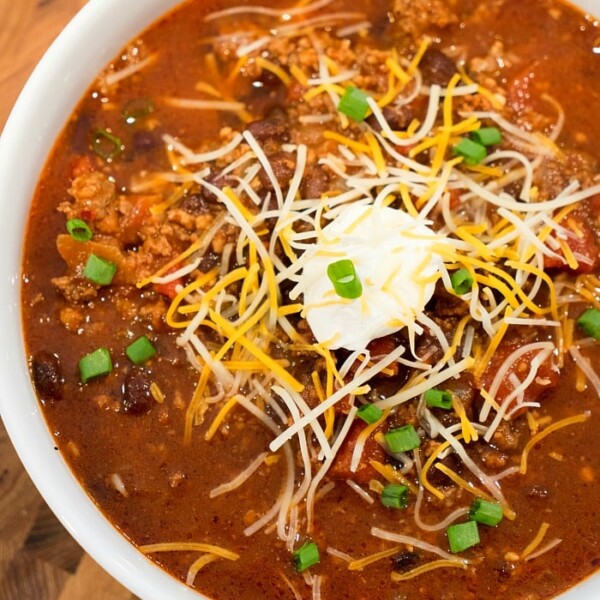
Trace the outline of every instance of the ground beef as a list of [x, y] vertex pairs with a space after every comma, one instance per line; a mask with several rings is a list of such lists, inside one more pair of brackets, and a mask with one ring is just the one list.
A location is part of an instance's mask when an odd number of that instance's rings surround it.
[[75, 202], [64, 202], [59, 206], [59, 210], [66, 214], [67, 219], [79, 218], [85, 221], [96, 231], [107, 234], [119, 232], [119, 226], [117, 210], [117, 198], [115, 186], [105, 175], [97, 171], [93, 171], [79, 176], [75, 178], [69, 192]]
[[394, 15], [398, 26], [401, 30], [415, 37], [419, 37], [423, 32], [434, 26], [443, 28], [458, 21], [458, 17], [455, 10], [450, 6], [454, 3], [448, 0], [395, 0], [393, 8]]
[[598, 171], [594, 159], [580, 152], [564, 151], [560, 157], [544, 159], [537, 173], [535, 183], [538, 187], [541, 200], [551, 199], [556, 197], [561, 192], [573, 181], [579, 181], [581, 189], [594, 185], [595, 175]]
[[98, 296], [98, 286], [80, 277], [67, 275], [61, 277], [53, 278], [52, 283], [63, 297], [71, 304], [79, 304], [87, 302], [94, 299]]

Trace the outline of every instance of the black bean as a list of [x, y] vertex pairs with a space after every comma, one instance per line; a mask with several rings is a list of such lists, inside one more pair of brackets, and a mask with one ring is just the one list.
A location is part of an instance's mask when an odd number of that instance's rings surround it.
[[218, 254], [211, 252], [207, 252], [202, 258], [197, 268], [203, 272], [207, 272], [215, 267], [220, 264], [221, 258]]
[[93, 123], [92, 115], [90, 113], [82, 112], [73, 124], [71, 130], [71, 146], [74, 152], [80, 154], [87, 154], [89, 149], [89, 143], [88, 136]]
[[151, 151], [159, 146], [159, 141], [155, 134], [147, 130], [141, 130], [134, 132], [132, 139], [133, 145], [134, 150], [139, 153], [145, 153]]
[[210, 204], [202, 194], [198, 193], [191, 193], [193, 194], [188, 194], [180, 201], [179, 207], [190, 214], [197, 215], [207, 214], [210, 210]]
[[[282, 188], [286, 188], [294, 174], [295, 168], [295, 159], [293, 155], [285, 152], [276, 152], [267, 157], [270, 163], [276, 179], [279, 184]], [[259, 179], [264, 189], [271, 191], [274, 189], [271, 181], [264, 169], [259, 172]]]
[[150, 389], [152, 383], [148, 374], [144, 369], [133, 367], [125, 377], [122, 387], [122, 391], [121, 404], [123, 412], [132, 415], [141, 415], [149, 411], [154, 402]]
[[428, 85], [437, 84], [441, 86], [446, 87], [452, 78], [458, 71], [455, 63], [445, 54], [441, 51], [435, 48], [429, 48], [423, 56], [419, 64], [419, 68], [423, 77], [423, 82]]
[[276, 88], [282, 86], [282, 82], [280, 78], [273, 73], [267, 70], [263, 70], [260, 76], [253, 80], [253, 87], [257, 89], [266, 88]]
[[406, 551], [404, 551], [397, 554], [392, 557], [392, 561], [395, 569], [402, 571], [407, 570], [415, 566], [419, 563], [420, 559], [419, 555], [417, 553]]
[[288, 114], [284, 105], [273, 105], [268, 111], [265, 118], [270, 119], [284, 121], [288, 120]]
[[[206, 179], [207, 182], [220, 189], [227, 187], [236, 187], [238, 184], [236, 180], [231, 176], [227, 175], [223, 176], [218, 173], [211, 173]], [[219, 201], [213, 192], [202, 186], [201, 195], [206, 202], [214, 204]]]
[[32, 358], [31, 365], [33, 380], [37, 391], [41, 398], [45, 400], [58, 400], [62, 398], [63, 387], [64, 383], [60, 361], [56, 355], [47, 351], [40, 351]]
[[277, 118], [270, 118], [251, 122], [247, 125], [247, 129], [258, 141], [263, 142], [270, 140], [277, 141], [280, 143], [289, 141], [289, 126], [284, 120]]
[[[446, 475], [437, 469], [431, 469], [428, 474], [428, 477], [431, 484], [437, 487], [442, 487], [451, 485], [451, 482]], [[447, 467], [459, 473], [462, 473], [463, 467], [462, 461], [454, 454], [448, 454], [441, 462]]]
[[301, 186], [301, 193], [304, 198], [313, 199], [317, 199], [321, 198], [322, 194], [328, 191], [330, 187], [330, 183], [329, 176], [322, 166], [318, 165], [314, 165], [309, 168], [303, 179]]
[[[413, 109], [409, 105], [401, 106], [396, 106], [390, 105], [383, 108], [382, 113], [392, 130], [399, 131], [407, 129], [414, 117]], [[381, 127], [375, 117], [372, 115], [366, 120], [376, 131], [380, 131]]]
[[503, 561], [497, 565], [493, 567], [499, 581], [505, 581], [511, 577], [514, 570], [514, 564], [506, 561]]

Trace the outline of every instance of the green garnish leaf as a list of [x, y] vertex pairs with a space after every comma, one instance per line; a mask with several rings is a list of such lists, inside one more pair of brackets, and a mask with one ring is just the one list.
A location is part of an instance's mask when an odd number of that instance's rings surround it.
[[99, 285], [108, 285], [112, 282], [117, 270], [117, 266], [113, 263], [95, 255], [96, 254], [90, 254], [83, 271], [83, 274], [85, 278]]
[[81, 242], [85, 242], [91, 240], [93, 236], [92, 231], [86, 222], [80, 219], [71, 219], [66, 222], [66, 228], [72, 238], [76, 240]]
[[296, 571], [300, 573], [320, 562], [320, 556], [318, 546], [313, 542], [307, 542], [297, 550], [293, 552], [293, 558]]
[[366, 117], [369, 110], [369, 106], [367, 101], [368, 95], [363, 91], [353, 86], [348, 86], [340, 100], [338, 107], [338, 111], [346, 115], [355, 121], [362, 122]]
[[109, 374], [112, 370], [112, 363], [109, 350], [105, 348], [100, 348], [95, 351], [83, 357], [79, 362], [79, 366], [81, 381], [85, 384], [91, 379]]
[[348, 299], [358, 299], [362, 294], [362, 285], [355, 270], [354, 263], [349, 259], [343, 259], [330, 264], [327, 269], [327, 274], [334, 287], [335, 291], [340, 297]]

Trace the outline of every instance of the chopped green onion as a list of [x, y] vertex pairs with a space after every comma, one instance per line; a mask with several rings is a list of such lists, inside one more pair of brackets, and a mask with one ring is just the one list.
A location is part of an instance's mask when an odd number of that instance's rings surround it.
[[421, 442], [419, 435], [411, 424], [388, 431], [384, 436], [386, 442], [389, 448], [392, 453], [400, 453], [409, 451], [418, 448]]
[[138, 365], [143, 363], [156, 355], [157, 351], [155, 347], [147, 337], [144, 334], [128, 346], [125, 351], [130, 360], [135, 364]]
[[99, 285], [109, 285], [112, 281], [117, 270], [117, 266], [113, 263], [106, 260], [93, 254], [90, 254], [83, 271], [83, 274], [85, 278]]
[[318, 546], [313, 542], [307, 542], [300, 548], [293, 552], [293, 557], [295, 568], [297, 572], [302, 572], [320, 562], [320, 556]]
[[466, 164], [471, 165], [479, 164], [487, 155], [486, 147], [468, 138], [462, 138], [453, 148], [453, 154], [464, 157]]
[[451, 283], [454, 291], [457, 295], [461, 295], [465, 294], [470, 291], [472, 287], [474, 282], [473, 278], [467, 269], [459, 269], [451, 274]]
[[121, 154], [123, 147], [121, 139], [106, 130], [99, 129], [94, 132], [92, 144], [92, 148], [96, 154], [105, 160], [112, 160]]
[[577, 323], [584, 331], [588, 335], [596, 339], [600, 339], [600, 310], [593, 308], [589, 308], [578, 318]]
[[501, 505], [496, 502], [491, 502], [477, 497], [473, 502], [469, 512], [469, 517], [472, 521], [476, 521], [483, 524], [491, 526], [497, 526], [502, 521], [503, 515], [503, 510]]
[[330, 264], [327, 269], [327, 274], [334, 287], [335, 291], [340, 297], [348, 299], [358, 299], [362, 294], [362, 285], [356, 273], [353, 261], [345, 258]]
[[407, 507], [408, 503], [408, 490], [407, 486], [396, 484], [388, 484], [383, 490], [381, 496], [381, 501], [383, 505], [390, 508], [403, 509]]
[[360, 122], [364, 120], [369, 110], [369, 106], [367, 101], [368, 95], [363, 91], [353, 86], [348, 86], [340, 100], [338, 107], [338, 111], [346, 115], [355, 121]]
[[109, 350], [105, 348], [100, 348], [95, 351], [83, 357], [79, 362], [80, 375], [82, 383], [87, 383], [90, 379], [109, 374], [112, 370], [112, 363]]
[[154, 112], [154, 104], [149, 98], [137, 98], [129, 101], [123, 110], [122, 114], [125, 120], [129, 124], [133, 124], [138, 120], [148, 116]]
[[450, 549], [451, 553], [459, 553], [479, 543], [480, 541], [477, 523], [473, 521], [457, 524], [448, 527], [447, 532]]
[[448, 410], [452, 409], [452, 395], [449, 391], [435, 389], [431, 389], [424, 393], [426, 394], [424, 396], [426, 402], [429, 407], [441, 408], [445, 410]]
[[475, 131], [471, 132], [471, 138], [476, 142], [484, 146], [496, 145], [501, 143], [502, 139], [502, 135], [500, 130], [495, 127], [485, 127]]
[[372, 404], [364, 404], [359, 408], [356, 415], [368, 424], [372, 424], [378, 421], [383, 415], [383, 411], [374, 405]]
[[71, 219], [66, 222], [66, 228], [69, 233], [75, 240], [79, 241], [84, 242], [88, 241], [92, 239], [93, 235], [92, 231], [85, 221], [78, 219]]

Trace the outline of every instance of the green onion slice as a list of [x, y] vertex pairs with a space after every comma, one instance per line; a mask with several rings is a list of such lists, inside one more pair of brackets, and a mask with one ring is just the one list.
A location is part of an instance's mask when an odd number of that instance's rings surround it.
[[71, 219], [66, 222], [66, 228], [69, 233], [71, 237], [78, 241], [83, 242], [88, 241], [92, 239], [93, 235], [92, 231], [85, 221], [78, 219]]
[[150, 340], [144, 335], [143, 335], [130, 344], [125, 351], [127, 356], [134, 364], [139, 365], [145, 362], [157, 354], [157, 350]]
[[105, 348], [100, 348], [95, 351], [83, 357], [79, 362], [79, 366], [81, 381], [85, 384], [91, 379], [109, 374], [112, 370], [112, 363], [109, 350]]
[[491, 526], [496, 526], [503, 520], [503, 510], [501, 505], [496, 502], [491, 502], [477, 497], [473, 502], [469, 512], [469, 517], [472, 521], [476, 521], [483, 524]]
[[112, 281], [117, 270], [117, 266], [113, 263], [93, 254], [90, 254], [83, 271], [83, 274], [85, 278], [99, 285], [109, 285]]
[[471, 138], [476, 142], [484, 146], [488, 146], [500, 144], [502, 140], [502, 136], [501, 132], [498, 128], [494, 127], [485, 127], [475, 131], [471, 132]]
[[469, 165], [478, 165], [487, 155], [487, 151], [485, 146], [470, 139], [466, 138], [462, 138], [453, 148], [454, 155], [461, 156], [465, 159], [465, 163]]
[[365, 92], [353, 86], [348, 86], [340, 100], [338, 107], [338, 111], [346, 115], [355, 121], [362, 122], [368, 114], [369, 108], [368, 101], [367, 103], [368, 96]]
[[385, 440], [389, 448], [392, 453], [400, 453], [409, 451], [418, 448], [421, 443], [420, 437], [412, 425], [408, 423], [408, 425], [390, 430], [384, 435]]
[[119, 156], [123, 149], [123, 145], [121, 139], [108, 131], [101, 129], [96, 129], [93, 135], [92, 148], [96, 154], [105, 160], [112, 160]]
[[383, 411], [374, 405], [372, 404], [364, 404], [359, 408], [356, 415], [368, 424], [372, 424], [378, 421], [383, 415]]
[[408, 490], [407, 486], [396, 484], [388, 484], [383, 490], [381, 496], [381, 501], [383, 505], [390, 508], [403, 509], [407, 507], [408, 503]]
[[128, 124], [132, 124], [139, 120], [148, 116], [154, 112], [154, 103], [148, 98], [135, 98], [128, 102], [122, 112], [123, 117]]
[[474, 282], [473, 278], [467, 269], [458, 269], [457, 271], [453, 272], [450, 279], [451, 279], [452, 288], [457, 295], [463, 295], [470, 291], [472, 287]]
[[600, 339], [600, 310], [593, 308], [589, 308], [581, 315], [577, 321], [577, 323], [583, 330], [588, 335], [596, 339]]
[[448, 527], [447, 533], [451, 553], [459, 553], [473, 546], [477, 545], [480, 541], [477, 523], [473, 521], [457, 524]]
[[302, 572], [320, 562], [320, 556], [318, 546], [313, 542], [307, 542], [297, 550], [293, 552], [293, 557], [295, 568], [297, 572]]
[[349, 259], [343, 259], [330, 264], [327, 269], [327, 274], [334, 287], [335, 291], [340, 297], [348, 299], [358, 299], [362, 294], [362, 285], [355, 271], [354, 263]]
[[426, 394], [424, 396], [426, 402], [429, 407], [442, 408], [440, 409], [448, 410], [452, 409], [452, 394], [448, 391], [435, 389], [431, 389], [424, 393]]

